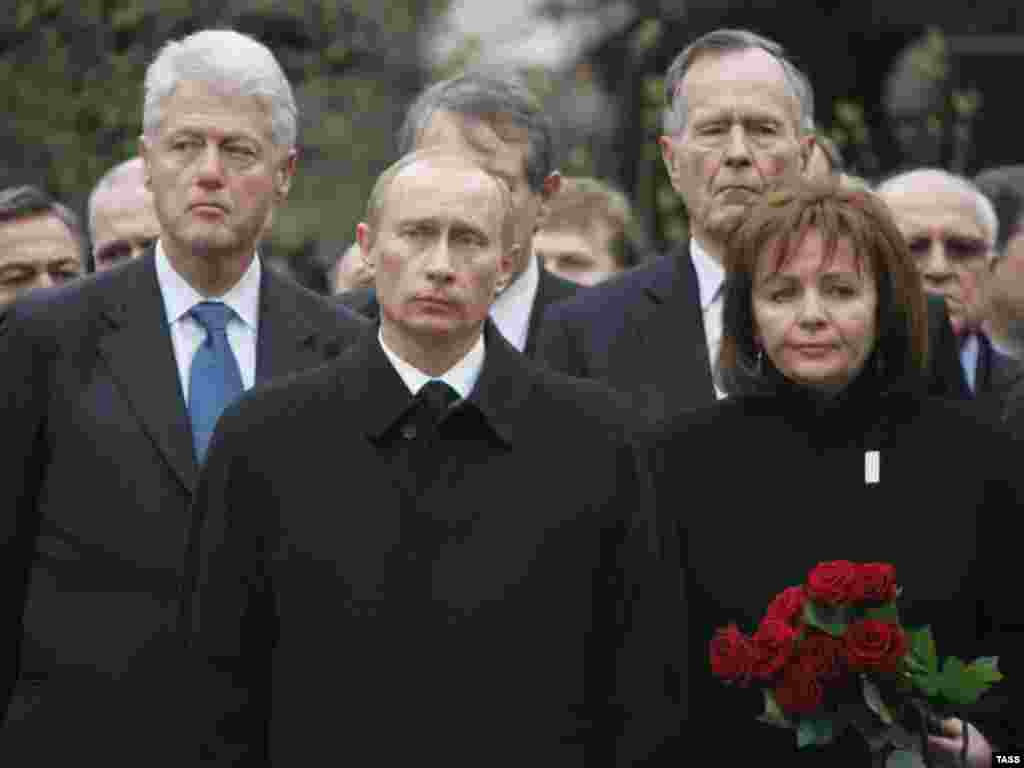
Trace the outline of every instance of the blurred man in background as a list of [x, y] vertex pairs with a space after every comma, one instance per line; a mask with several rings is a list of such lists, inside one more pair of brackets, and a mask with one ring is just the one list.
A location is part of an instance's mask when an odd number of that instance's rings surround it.
[[94, 271], [99, 272], [132, 258], [138, 258], [155, 242], [161, 230], [154, 209], [152, 194], [145, 184], [145, 171], [143, 158], [137, 157], [113, 167], [98, 182], [90, 195], [88, 203], [88, 215]]
[[[528, 89], [514, 81], [476, 74], [472, 74], [433, 84], [411, 104], [398, 134], [399, 154], [441, 145], [465, 154], [508, 184], [512, 194], [516, 250], [510, 278], [490, 309], [498, 329], [515, 348], [528, 356], [534, 356], [539, 329], [550, 304], [573, 295], [580, 286], [548, 272], [534, 253], [533, 238], [547, 217], [551, 201], [559, 190], [562, 178], [556, 167], [552, 123]], [[344, 295], [341, 302], [369, 317], [377, 317], [380, 311], [372, 287]]]
[[634, 235], [633, 213], [626, 197], [616, 189], [595, 179], [586, 177], [565, 177], [558, 194], [551, 199], [548, 216], [534, 238], [534, 248], [548, 272], [582, 285], [592, 286], [638, 264], [643, 255]]
[[36, 187], [24, 186], [0, 190], [0, 308], [30, 290], [64, 284], [83, 273], [83, 260], [85, 252], [85, 239], [78, 219], [73, 212]]
[[1017, 360], [1024, 360], [1024, 164], [989, 169], [977, 175], [975, 182], [992, 202], [998, 219], [998, 233], [991, 275], [988, 281], [988, 310], [985, 322], [985, 330], [997, 350]]
[[889, 206], [917, 264], [926, 292], [944, 297], [953, 329], [959, 341], [961, 365], [966, 386], [974, 400], [994, 414], [1002, 411], [1006, 393], [1022, 375], [1022, 366], [995, 348], [984, 329], [987, 307], [987, 284], [997, 251], [998, 221], [993, 205], [979, 189], [968, 180], [939, 169], [928, 168], [911, 171], [891, 177], [879, 186], [878, 193]]

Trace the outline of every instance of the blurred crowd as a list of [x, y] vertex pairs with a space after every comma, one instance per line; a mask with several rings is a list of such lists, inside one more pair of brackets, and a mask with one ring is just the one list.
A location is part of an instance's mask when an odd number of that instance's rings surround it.
[[[0, 190], [0, 408], [8, 451], [0, 482], [11, 500], [1, 539], [4, 676], [0, 753], [11, 765], [51, 765], [87, 754], [113, 765], [166, 764], [306, 765], [376, 749], [383, 765], [397, 764], [411, 739], [429, 761], [471, 765], [681, 764], [689, 744], [707, 739], [768, 765], [796, 760], [794, 738], [733, 714], [706, 671], [706, 644], [714, 627], [754, 613], [821, 559], [895, 562], [910, 603], [947, 631], [952, 651], [1002, 656], [1009, 677], [990, 708], [943, 720], [928, 748], [978, 767], [1021, 745], [1020, 659], [1024, 614], [1003, 570], [1016, 559], [1007, 523], [1024, 505], [1019, 459], [1024, 430], [1024, 166], [989, 167], [970, 179], [930, 166], [871, 181], [847, 174], [839, 149], [816, 128], [810, 82], [777, 44], [746, 30], [715, 30], [683, 46], [668, 71], [660, 156], [689, 217], [688, 239], [654, 254], [625, 195], [607, 180], [560, 175], [550, 120], [522, 83], [473, 72], [428, 86], [407, 109], [394, 164], [380, 176], [352, 242], [338, 249], [327, 276], [331, 296], [319, 296], [262, 263], [260, 246], [298, 171], [295, 99], [271, 51], [254, 39], [223, 30], [200, 32], [161, 48], [147, 73], [139, 155], [98, 178], [82, 218], [37, 186]], [[801, 751], [811, 765], [861, 765], [867, 756], [847, 739], [832, 753]]]

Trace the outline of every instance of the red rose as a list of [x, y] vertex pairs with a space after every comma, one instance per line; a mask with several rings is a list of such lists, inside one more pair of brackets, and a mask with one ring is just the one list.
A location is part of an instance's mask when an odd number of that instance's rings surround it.
[[777, 703], [785, 712], [800, 714], [813, 712], [822, 705], [824, 698], [824, 690], [820, 679], [816, 673], [815, 665], [806, 658], [786, 667], [779, 682], [774, 689], [774, 696]]
[[774, 676], [786, 663], [792, 656], [797, 636], [796, 630], [785, 622], [777, 619], [765, 619], [761, 624], [753, 637], [753, 642], [756, 652], [756, 661], [753, 672], [756, 677], [767, 680]]
[[852, 596], [854, 600], [887, 602], [896, 599], [897, 586], [894, 566], [884, 563], [867, 563], [857, 566], [857, 577]]
[[765, 618], [776, 619], [793, 625], [797, 624], [801, 616], [805, 599], [805, 594], [802, 586], [788, 588], [774, 598], [767, 608]]
[[895, 624], [872, 619], [863, 619], [850, 625], [844, 637], [847, 661], [854, 670], [864, 670], [894, 671], [900, 661], [907, 652], [907, 641], [902, 628]]
[[842, 675], [845, 665], [845, 645], [843, 640], [822, 632], [812, 632], [807, 634], [800, 643], [798, 652], [800, 663], [814, 669], [817, 677], [827, 680], [835, 679]]
[[844, 560], [819, 563], [808, 575], [807, 586], [807, 594], [812, 600], [833, 605], [837, 605], [849, 601], [857, 578], [857, 567], [854, 563]]
[[734, 623], [727, 627], [718, 629], [709, 646], [711, 668], [714, 675], [725, 680], [739, 682], [742, 686], [749, 682], [756, 658], [754, 646], [750, 638], [741, 633]]

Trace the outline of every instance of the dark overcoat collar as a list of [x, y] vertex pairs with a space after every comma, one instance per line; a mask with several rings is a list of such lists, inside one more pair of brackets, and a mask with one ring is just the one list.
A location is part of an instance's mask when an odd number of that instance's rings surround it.
[[[378, 341], [379, 324], [365, 330], [357, 342], [339, 358], [336, 364], [339, 390], [350, 405], [360, 430], [371, 440], [380, 440], [403, 417], [414, 399], [399, 375], [385, 355]], [[521, 410], [528, 401], [540, 370], [506, 341], [489, 318], [484, 326], [485, 360], [483, 368], [469, 399], [457, 407], [475, 409], [489, 429], [506, 444], [513, 445], [525, 426]]]

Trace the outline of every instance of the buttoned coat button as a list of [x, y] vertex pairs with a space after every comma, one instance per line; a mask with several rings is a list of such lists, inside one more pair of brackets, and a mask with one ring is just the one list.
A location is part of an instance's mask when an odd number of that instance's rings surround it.
[[411, 440], [415, 438], [417, 434], [417, 428], [415, 424], [411, 423], [408, 423], [402, 426], [401, 433], [402, 437], [407, 440]]

